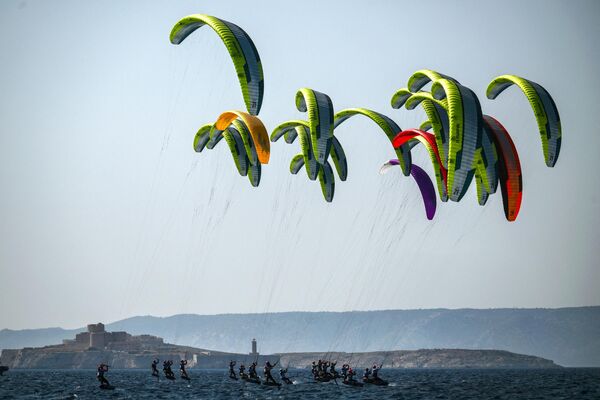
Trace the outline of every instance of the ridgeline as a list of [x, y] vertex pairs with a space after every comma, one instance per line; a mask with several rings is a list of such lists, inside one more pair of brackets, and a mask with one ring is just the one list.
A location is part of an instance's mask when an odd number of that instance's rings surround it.
[[[461, 309], [400, 310], [353, 312], [291, 312], [266, 314], [180, 315], [163, 318], [147, 316], [131, 318], [106, 325], [108, 330], [125, 331], [135, 335], [150, 334], [164, 338], [166, 342], [197, 348], [212, 349], [232, 353], [246, 353], [249, 341], [253, 336], [259, 339], [261, 352], [267, 354], [301, 352], [342, 352], [354, 353], [386, 350], [453, 349], [475, 350], [494, 349], [546, 358], [564, 366], [600, 366], [600, 306], [551, 309]], [[13, 349], [62, 343], [63, 339], [71, 338], [85, 329], [67, 330], [53, 328], [49, 329], [14, 331], [0, 330], [0, 349]]]

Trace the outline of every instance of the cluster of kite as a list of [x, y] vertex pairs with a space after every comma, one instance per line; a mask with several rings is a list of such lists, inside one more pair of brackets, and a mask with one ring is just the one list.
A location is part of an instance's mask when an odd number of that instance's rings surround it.
[[259, 55], [250, 37], [237, 25], [208, 15], [194, 14], [183, 18], [175, 24], [170, 35], [170, 41], [174, 44], [179, 44], [197, 29], [205, 25], [210, 26], [219, 36], [225, 45], [233, 61], [241, 86], [243, 97], [248, 113], [237, 110], [227, 111], [221, 114], [215, 123], [203, 125], [196, 134], [194, 141], [194, 149], [199, 153], [206, 147], [210, 149], [214, 148], [220, 141], [224, 137], [228, 145], [239, 173], [243, 176], [248, 176], [252, 186], [258, 186], [261, 178], [261, 165], [268, 163], [270, 156], [270, 145], [266, 128], [257, 116], [261, 108], [264, 92], [264, 86], [263, 73]]
[[[428, 118], [418, 129], [402, 130], [392, 119], [378, 112], [362, 108], [345, 109], [335, 113], [329, 95], [304, 87], [296, 93], [296, 109], [307, 114], [307, 120], [292, 120], [281, 123], [272, 132], [270, 139], [273, 143], [282, 137], [291, 145], [299, 136], [301, 152], [292, 158], [289, 171], [296, 175], [304, 166], [309, 179], [315, 181], [318, 177], [325, 200], [331, 202], [334, 196], [335, 182], [330, 156], [340, 181], [345, 181], [348, 173], [347, 160], [342, 145], [334, 133], [343, 122], [355, 115], [362, 115], [373, 121], [389, 139], [398, 157], [383, 164], [380, 173], [384, 173], [398, 165], [405, 176], [412, 176], [420, 189], [428, 220], [434, 217], [437, 204], [434, 185], [426, 172], [411, 161], [411, 149], [420, 143], [427, 149], [433, 166], [439, 198], [443, 202], [461, 200], [474, 179], [479, 205], [485, 205], [490, 194], [495, 193], [500, 183], [505, 215], [509, 221], [514, 221], [518, 215], [522, 194], [522, 177], [518, 154], [508, 131], [495, 119], [482, 113], [480, 102], [474, 92], [453, 78], [431, 70], [419, 70], [410, 77], [406, 88], [399, 89], [392, 97], [391, 104], [394, 109], [405, 108], [411, 110], [421, 105]], [[197, 14], [182, 18], [171, 31], [171, 43], [179, 44], [196, 29], [204, 25], [210, 26], [224, 42], [235, 65], [248, 113], [241, 111], [228, 111], [220, 115], [215, 123], [202, 126], [194, 139], [194, 149], [199, 153], [206, 147], [212, 149], [224, 136], [239, 172], [243, 176], [248, 176], [253, 187], [260, 184], [261, 164], [268, 163], [270, 152], [269, 138], [264, 126], [258, 117], [264, 93], [263, 73], [259, 55], [250, 37], [238, 26], [211, 16]], [[549, 93], [540, 84], [512, 75], [503, 75], [492, 80], [487, 89], [487, 98], [494, 99], [513, 83], [521, 89], [531, 104], [538, 124], [546, 165], [553, 168], [558, 157], [561, 143], [561, 129], [558, 111]], [[429, 91], [422, 90], [427, 84], [431, 84]]]

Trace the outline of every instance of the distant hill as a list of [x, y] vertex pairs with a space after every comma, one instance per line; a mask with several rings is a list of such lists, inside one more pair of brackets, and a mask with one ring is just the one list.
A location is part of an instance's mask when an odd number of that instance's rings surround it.
[[60, 344], [63, 339], [72, 339], [76, 334], [85, 330], [84, 328], [78, 329], [68, 330], [60, 328], [45, 328], [43, 329], [34, 329], [14, 330], [4, 329], [0, 330], [0, 349], [16, 349], [26, 347], [38, 347], [55, 344]]
[[[495, 349], [547, 358], [563, 366], [600, 366], [600, 306], [553, 309], [456, 309], [399, 310], [352, 312], [292, 312], [268, 314], [180, 315], [163, 318], [147, 316], [130, 318], [107, 325], [108, 331], [125, 330], [133, 334], [150, 334], [163, 337], [167, 342], [222, 351], [242, 353], [249, 352], [250, 338], [257, 337], [259, 344], [259, 351], [264, 354], [271, 353], [340, 351], [353, 352], [430, 349]], [[54, 328], [22, 331], [0, 330], [0, 348], [16, 348], [60, 343], [61, 339], [73, 337], [78, 330], [64, 330]]]
[[338, 366], [347, 363], [357, 368], [362, 368], [380, 364], [385, 368], [479, 368], [483, 369], [504, 368], [517, 368], [521, 369], [542, 368], [559, 368], [556, 364], [549, 360], [533, 356], [523, 355], [505, 351], [493, 350], [436, 349], [421, 350], [356, 353], [296, 353], [278, 354], [281, 365], [288, 366], [292, 368], [309, 368], [312, 362], [319, 359], [336, 360]]

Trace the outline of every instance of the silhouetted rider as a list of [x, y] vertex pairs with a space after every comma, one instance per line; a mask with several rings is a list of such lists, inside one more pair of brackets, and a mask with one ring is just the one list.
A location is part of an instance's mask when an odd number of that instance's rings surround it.
[[[230, 378], [238, 379], [237, 378], [234, 368], [236, 364], [236, 362], [232, 360], [229, 364], [229, 374]], [[240, 368], [240, 373], [241, 375], [242, 371], [243, 364]]]
[[271, 370], [276, 366], [278, 362], [277, 362], [273, 365], [271, 365], [269, 361], [267, 361], [264, 367], [264, 375], [266, 382], [278, 383], [274, 380], [274, 379], [271, 374]]
[[109, 366], [103, 363], [102, 363], [98, 366], [97, 371], [97, 378], [102, 386], [110, 386], [109, 381], [105, 378], [104, 374], [109, 371]]

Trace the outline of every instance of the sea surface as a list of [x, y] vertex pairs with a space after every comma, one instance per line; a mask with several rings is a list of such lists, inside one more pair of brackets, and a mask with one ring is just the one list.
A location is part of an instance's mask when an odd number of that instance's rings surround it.
[[339, 382], [313, 383], [308, 370], [291, 370], [288, 374], [295, 384], [277, 388], [230, 380], [225, 370], [189, 370], [192, 381], [188, 382], [178, 379], [174, 381], [152, 378], [147, 370], [112, 370], [106, 375], [115, 390], [100, 390], [94, 370], [12, 370], [0, 377], [0, 399], [251, 399], [255, 398], [262, 399], [600, 399], [600, 368], [586, 369], [566, 369], [546, 370], [473, 370], [469, 369], [449, 370], [383, 370], [380, 376], [390, 381], [389, 387], [366, 386], [362, 387], [349, 387]]

